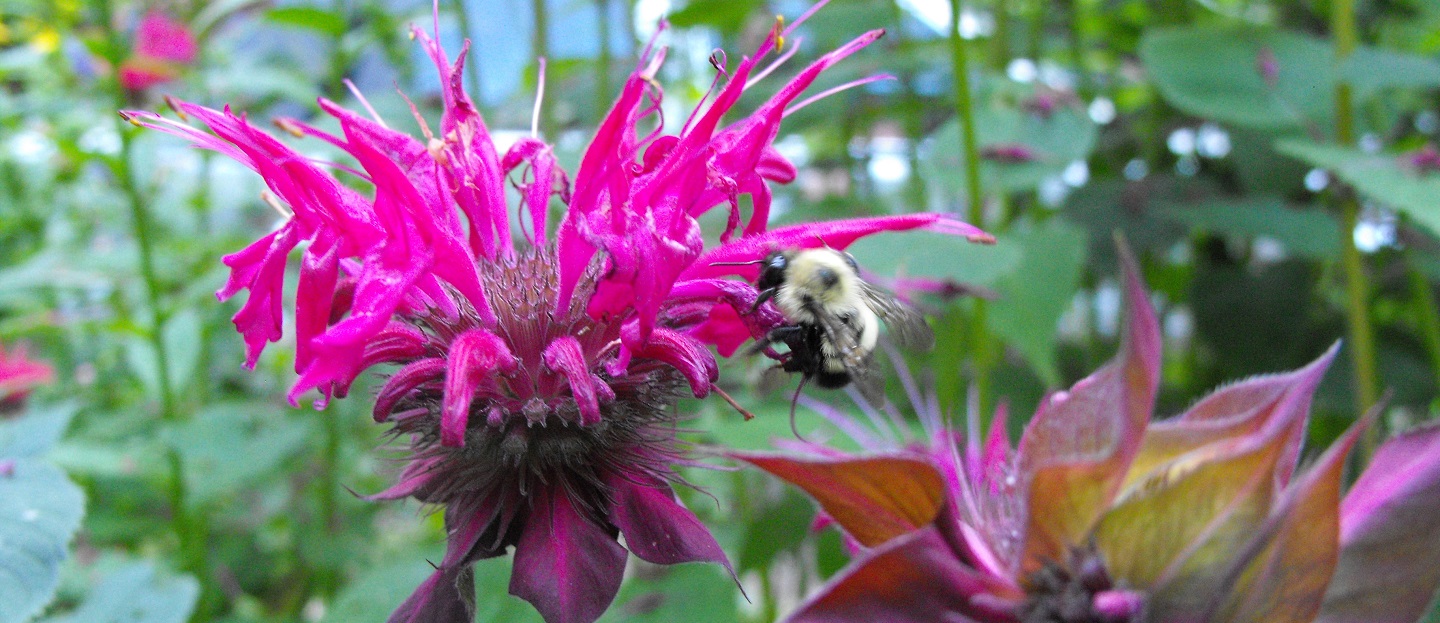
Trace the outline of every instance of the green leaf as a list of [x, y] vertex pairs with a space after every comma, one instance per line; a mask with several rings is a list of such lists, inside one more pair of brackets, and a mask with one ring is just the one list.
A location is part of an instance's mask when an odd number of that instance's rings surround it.
[[339, 13], [311, 7], [292, 6], [272, 9], [265, 13], [264, 18], [273, 23], [301, 28], [310, 30], [333, 37], [339, 37], [347, 31], [347, 25], [345, 20]]
[[347, 585], [336, 597], [332, 606], [328, 608], [321, 623], [382, 623], [435, 569], [418, 553], [413, 559], [370, 567], [366, 572]]
[[1192, 204], [1170, 204], [1161, 208], [1169, 217], [1202, 231], [1221, 233], [1250, 238], [1263, 236], [1272, 238], [1282, 243], [1291, 252], [1317, 259], [1332, 259], [1339, 254], [1339, 225], [1333, 217], [1317, 208], [1301, 209], [1287, 208], [1279, 197], [1252, 196], [1242, 199], [1209, 201]]
[[188, 385], [201, 368], [200, 363], [200, 356], [203, 343], [203, 329], [201, 316], [194, 308], [187, 308], [176, 313], [167, 320], [162, 331], [162, 338], [165, 342], [168, 356], [170, 390], [174, 392]]
[[815, 506], [809, 499], [794, 491], [788, 491], [778, 503], [765, 508], [746, 528], [736, 566], [738, 571], [767, 568], [778, 553], [796, 547], [803, 541], [816, 514]]
[[[1073, 162], [1086, 159], [1094, 148], [1098, 130], [1083, 109], [1072, 105], [1061, 105], [1047, 115], [1028, 110], [1022, 103], [1037, 95], [1025, 89], [1010, 93], [1014, 85], [1001, 83], [995, 88], [1007, 91], [1003, 96], [983, 98], [975, 113], [976, 141], [981, 155], [980, 170], [982, 185], [988, 192], [1014, 192], [1034, 189], [1047, 177], [1058, 175]], [[965, 158], [958, 121], [951, 120], [930, 136], [930, 147], [923, 154], [921, 163], [926, 179], [935, 181], [951, 196], [963, 196]], [[985, 150], [994, 148], [1016, 148], [1028, 151], [1032, 159], [1024, 162], [1010, 162], [984, 157]]]
[[282, 463], [302, 449], [310, 429], [310, 420], [286, 416], [286, 411], [272, 404], [256, 402], [213, 405], [197, 415], [194, 420], [166, 431], [166, 439], [183, 455], [188, 486], [194, 503], [203, 504], [237, 492], [238, 488], [272, 474]]
[[1362, 47], [1355, 50], [1341, 65], [1339, 71], [1341, 77], [1349, 82], [1353, 88], [1362, 93], [1372, 93], [1388, 87], [1434, 88], [1440, 85], [1440, 63], [1433, 59], [1391, 50]]
[[17, 459], [10, 465], [14, 472], [0, 476], [0, 579], [0, 623], [20, 623], [33, 617], [51, 600], [58, 585], [60, 566], [68, 556], [67, 545], [79, 526], [84, 508], [84, 493], [57, 467], [27, 459]]
[[100, 581], [79, 606], [68, 615], [43, 619], [40, 623], [183, 623], [188, 620], [199, 594], [199, 584], [190, 576], [171, 577], [162, 575], [151, 562], [141, 562], [128, 565], [112, 572]]
[[713, 26], [728, 35], [738, 32], [752, 12], [758, 9], [762, 4], [757, 0], [690, 0], [683, 8], [669, 15], [667, 20], [673, 25], [679, 27], [690, 27], [702, 25]]
[[1440, 175], [1408, 170], [1402, 167], [1397, 156], [1386, 154], [1370, 154], [1354, 149], [1318, 143], [1301, 139], [1287, 139], [1277, 142], [1277, 149], [1283, 153], [1302, 160], [1314, 166], [1330, 170], [1338, 177], [1355, 188], [1358, 192], [1404, 213], [1434, 233], [1440, 233]]
[[[1333, 87], [1335, 80], [1332, 45], [1320, 39], [1282, 31], [1206, 25], [1149, 29], [1140, 42], [1139, 56], [1165, 99], [1185, 112], [1253, 128], [1298, 130], [1310, 127], [1329, 128], [1333, 114]], [[1272, 53], [1277, 71], [1272, 87], [1259, 70], [1262, 57]]]
[[1004, 244], [979, 245], [955, 236], [923, 231], [910, 231], [896, 236], [886, 235], [871, 236], [858, 240], [847, 249], [865, 270], [889, 277], [903, 276], [953, 280], [958, 282], [988, 287], [993, 286], [1004, 276], [1014, 271], [1022, 259], [1019, 247]]
[[0, 421], [0, 458], [32, 458], [42, 456], [52, 449], [61, 438], [78, 408], [73, 402], [42, 407], [32, 407], [22, 416], [16, 419]]
[[475, 622], [480, 623], [543, 623], [543, 619], [533, 606], [517, 597], [510, 595], [508, 587], [512, 566], [511, 556], [479, 562], [473, 566], [477, 596]]
[[1057, 323], [1069, 306], [1078, 286], [1085, 259], [1088, 240], [1084, 231], [1054, 219], [1044, 227], [1002, 236], [995, 246], [1016, 248], [1021, 258], [1019, 265], [995, 285], [1000, 294], [987, 318], [992, 329], [1019, 352], [1049, 386], [1059, 386], [1062, 382], [1053, 356]]
[[602, 622], [635, 623], [684, 621], [688, 623], [729, 623], [739, 619], [736, 601], [735, 583], [721, 566], [706, 564], [686, 564], [665, 567], [647, 564], [639, 567], [647, 573], [635, 575], [623, 585], [615, 603], [602, 618]]

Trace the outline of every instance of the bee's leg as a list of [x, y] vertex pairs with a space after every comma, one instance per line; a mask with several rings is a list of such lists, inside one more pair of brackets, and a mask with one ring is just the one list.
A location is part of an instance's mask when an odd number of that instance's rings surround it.
[[759, 294], [755, 301], [750, 308], [747, 314], [753, 314], [763, 303], [767, 301], [775, 295], [777, 291], [777, 288], [768, 288], [759, 291]]
[[756, 343], [749, 349], [748, 354], [751, 355], [760, 354], [776, 342], [784, 343], [794, 348], [794, 341], [803, 334], [803, 328], [799, 326], [782, 326], [771, 330], [763, 339], [757, 339]]

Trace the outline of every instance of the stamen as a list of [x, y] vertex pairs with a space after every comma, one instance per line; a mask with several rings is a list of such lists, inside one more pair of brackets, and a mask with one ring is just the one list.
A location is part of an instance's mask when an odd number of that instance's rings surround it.
[[164, 100], [171, 109], [176, 112], [179, 118], [183, 121], [188, 122], [188, 117], [180, 104], [180, 100], [168, 94], [164, 96]]
[[783, 51], [785, 40], [785, 20], [783, 15], [778, 15], [777, 13], [775, 23], [772, 28], [776, 38], [776, 51], [778, 52]]
[[805, 99], [798, 103], [791, 106], [784, 111], [783, 116], [788, 116], [819, 100], [849, 89], [878, 81], [889, 80], [895, 80], [894, 76], [887, 74], [878, 74], [850, 82], [831, 88]]
[[756, 416], [744, 408], [728, 394], [722, 390], [719, 386], [712, 384], [710, 389], [717, 394], [733, 408], [742, 415], [745, 421], [750, 421]]
[[778, 57], [763, 69], [752, 77], [747, 81], [744, 88], [748, 89], [770, 74], [796, 54], [799, 50], [803, 39], [797, 37], [791, 46], [789, 50], [785, 51]]
[[532, 112], [531, 137], [538, 138], [538, 133], [540, 117], [545, 89], [546, 59], [542, 57], [537, 60], [538, 64], [537, 81], [537, 93]]
[[387, 125], [352, 81], [347, 78], [342, 81], [349, 91], [355, 96], [362, 106], [382, 128], [389, 129]]
[[275, 118], [272, 122], [278, 128], [297, 138], [303, 138], [305, 134], [302, 129], [291, 120], [287, 118]]
[[276, 197], [268, 191], [260, 191], [261, 199], [287, 220], [294, 216], [293, 212]]

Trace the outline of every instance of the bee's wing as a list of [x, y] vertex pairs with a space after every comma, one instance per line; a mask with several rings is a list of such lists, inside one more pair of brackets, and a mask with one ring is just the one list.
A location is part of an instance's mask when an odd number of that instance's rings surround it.
[[811, 313], [815, 318], [817, 323], [825, 333], [827, 339], [847, 368], [859, 367], [869, 354], [860, 344], [860, 329], [848, 324], [841, 317], [815, 306], [810, 308]]
[[866, 400], [872, 405], [877, 406], [884, 404], [885, 400], [885, 377], [880, 372], [877, 366], [876, 360], [873, 354], [868, 354], [856, 365], [847, 365], [847, 370], [850, 374], [852, 383]]
[[885, 324], [895, 342], [903, 348], [917, 350], [928, 350], [934, 346], [934, 335], [922, 314], [913, 308], [897, 300], [893, 296], [870, 284], [862, 282], [862, 292], [866, 302], [872, 310]]

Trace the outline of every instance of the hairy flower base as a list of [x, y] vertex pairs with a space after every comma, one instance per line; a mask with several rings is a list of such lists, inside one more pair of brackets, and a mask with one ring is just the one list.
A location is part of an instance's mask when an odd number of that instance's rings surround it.
[[[434, 577], [392, 616], [392, 621], [469, 620], [470, 563], [517, 549], [511, 592], [529, 600], [554, 621], [578, 612], [591, 619], [602, 613], [618, 589], [627, 553], [616, 540], [623, 532], [632, 552], [651, 562], [714, 561], [728, 564], [719, 548], [690, 512], [677, 503], [668, 483], [676, 479], [669, 465], [683, 462], [676, 437], [676, 401], [690, 389], [687, 379], [667, 362], [637, 354], [622, 371], [604, 369], [620, 342], [621, 324], [589, 317], [584, 305], [595, 288], [599, 269], [586, 270], [566, 311], [558, 314], [559, 276], [553, 252], [547, 248], [477, 266], [499, 323], [487, 330], [469, 302], [452, 289], [423, 308], [398, 314], [384, 339], [371, 346], [366, 355], [400, 365], [376, 397], [375, 419], [393, 422], [392, 435], [409, 439], [409, 459], [398, 484], [374, 498], [410, 498], [444, 507], [451, 546]], [[588, 553], [575, 561], [562, 554], [567, 548]]]
[[[481, 274], [500, 322], [496, 333], [517, 362], [511, 372], [486, 380], [468, 407], [462, 445], [445, 444], [446, 384], [446, 368], [429, 364], [464, 357], [453, 352], [460, 337], [480, 328], [478, 319], [465, 314], [463, 301], [457, 301], [452, 315], [434, 308], [403, 318], [424, 334], [424, 355], [399, 362], [402, 366], [381, 391], [375, 413], [377, 420], [394, 420], [393, 434], [409, 437], [413, 463], [399, 485], [381, 497], [413, 496], [422, 502], [447, 505], [465, 498], [482, 498], [500, 506], [513, 505], [539, 490], [558, 486], [589, 519], [603, 525], [611, 498], [604, 481], [612, 474], [643, 482], [669, 481], [669, 464], [679, 460], [675, 437], [675, 403], [688, 389], [684, 378], [669, 365], [658, 360], [634, 359], [624, 375], [610, 376], [599, 362], [619, 341], [619, 325], [589, 318], [581, 304], [595, 285], [592, 270], [578, 286], [585, 296], [574, 298], [568, 314], [557, 316], [554, 311], [559, 279], [551, 252], [527, 252], [516, 258], [481, 266]], [[593, 405], [582, 409], [565, 371], [552, 366], [545, 353], [566, 336], [576, 336], [583, 382], [600, 389]], [[483, 547], [493, 556], [514, 543], [514, 525], [524, 525], [523, 509], [503, 509], [497, 514], [496, 541]], [[585, 417], [583, 409], [598, 408], [599, 419]]]

